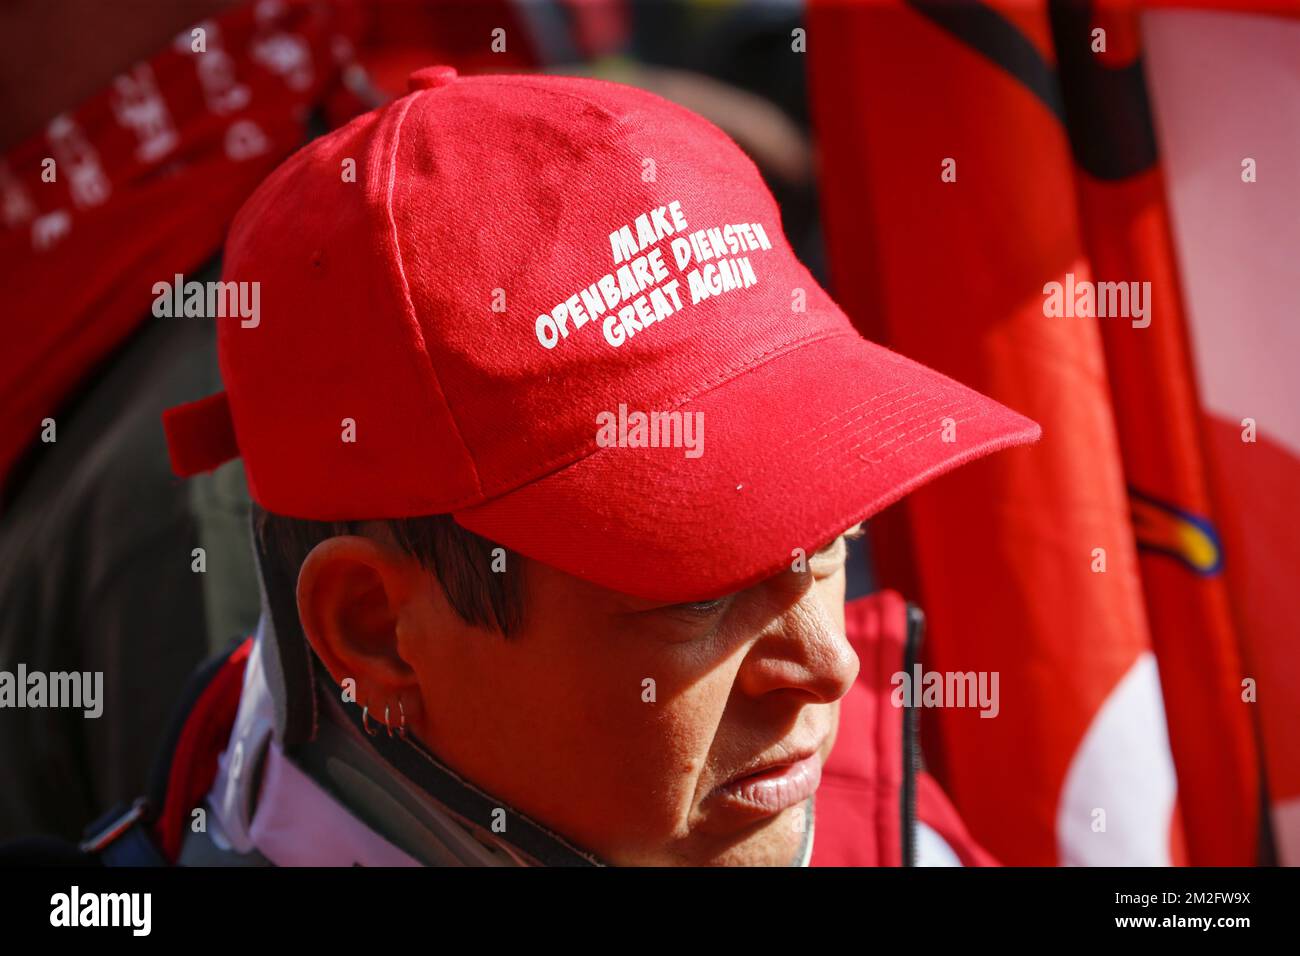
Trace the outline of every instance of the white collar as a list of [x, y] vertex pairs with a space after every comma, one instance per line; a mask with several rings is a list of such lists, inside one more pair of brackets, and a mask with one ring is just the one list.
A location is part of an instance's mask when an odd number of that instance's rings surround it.
[[274, 707], [263, 665], [264, 625], [260, 621], [246, 666], [238, 711], [227, 749], [222, 753], [209, 800], [215, 819], [211, 835], [218, 847], [246, 855], [255, 850], [277, 866], [419, 866], [419, 862], [365, 825], [283, 753], [274, 736]]

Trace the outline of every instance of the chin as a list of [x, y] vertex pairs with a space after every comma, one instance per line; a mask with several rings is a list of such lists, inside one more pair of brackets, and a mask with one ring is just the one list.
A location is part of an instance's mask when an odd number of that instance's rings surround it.
[[741, 829], [735, 829], [727, 833], [711, 833], [697, 828], [691, 835], [666, 843], [648, 843], [635, 847], [625, 844], [597, 849], [598, 854], [613, 866], [652, 867], [751, 867], [761, 866], [784, 867], [793, 865], [805, 843], [805, 832], [796, 828], [800, 807], [792, 807], [773, 816], [758, 820]]
[[794, 830], [794, 815], [796, 808], [791, 808], [773, 817], [755, 824], [724, 846], [715, 848], [706, 859], [686, 865], [715, 866], [767, 866], [782, 867], [792, 865], [804, 842], [805, 833]]

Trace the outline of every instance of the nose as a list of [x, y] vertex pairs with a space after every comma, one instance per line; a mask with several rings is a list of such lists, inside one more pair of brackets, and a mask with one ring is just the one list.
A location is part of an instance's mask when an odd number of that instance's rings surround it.
[[827, 602], [832, 599], [842, 601], [842, 597], [829, 595], [810, 580], [811, 575], [800, 575], [792, 588], [791, 581], [773, 585], [773, 598], [779, 602], [780, 609], [763, 628], [742, 664], [737, 680], [742, 690], [753, 697], [782, 691], [806, 696], [808, 703], [829, 703], [845, 696], [858, 674], [860, 663], [841, 626], [842, 615], [833, 613]]

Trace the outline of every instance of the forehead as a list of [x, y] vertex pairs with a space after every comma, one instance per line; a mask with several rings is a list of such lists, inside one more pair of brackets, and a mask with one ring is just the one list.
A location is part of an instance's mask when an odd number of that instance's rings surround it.
[[[584, 609], [591, 614], [634, 613], [639, 610], [662, 606], [665, 602], [637, 597], [603, 587], [536, 560], [520, 558], [527, 563], [524, 572], [529, 600], [537, 598], [553, 606], [572, 606]], [[822, 556], [842, 560], [847, 551], [846, 540], [861, 537], [864, 532], [864, 525], [860, 523], [826, 540], [815, 542], [802, 549], [806, 557]], [[766, 582], [759, 582], [744, 590], [760, 588]], [[791, 561], [797, 557], [792, 546]], [[729, 596], [721, 593], [714, 598]]]

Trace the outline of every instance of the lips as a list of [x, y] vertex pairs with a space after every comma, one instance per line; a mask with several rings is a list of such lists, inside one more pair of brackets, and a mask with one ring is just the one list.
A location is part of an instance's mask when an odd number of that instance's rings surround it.
[[820, 783], [822, 766], [821, 755], [816, 751], [778, 763], [769, 763], [757, 769], [735, 776], [711, 792], [707, 800], [714, 805], [758, 816], [770, 816], [801, 803], [814, 794]]

